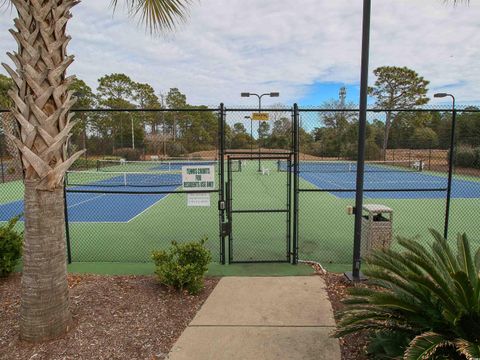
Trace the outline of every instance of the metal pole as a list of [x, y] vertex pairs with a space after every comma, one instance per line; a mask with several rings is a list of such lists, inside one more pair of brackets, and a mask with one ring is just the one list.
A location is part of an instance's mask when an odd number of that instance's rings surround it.
[[250, 128], [251, 132], [250, 130], [251, 140], [250, 138], [251, 146], [251, 154], [252, 152], [251, 157], [253, 154], [253, 121], [251, 115], [250, 118]]
[[[298, 227], [299, 213], [298, 215], [299, 207], [299, 188], [298, 190], [299, 182], [299, 117], [298, 106], [295, 102], [294, 106], [293, 127], [293, 174], [294, 178], [293, 179], [293, 242], [293, 259], [292, 264], [298, 264]], [[288, 171], [292, 171], [289, 168]]]
[[66, 184], [67, 186], [66, 179], [65, 177], [64, 179], [63, 189], [64, 201], [64, 207], [65, 227], [66, 244], [67, 248], [67, 256], [68, 264], [72, 264], [71, 246], [70, 239], [69, 226], [67, 201]]
[[352, 281], [357, 281], [361, 279], [360, 269], [361, 265], [361, 255], [360, 251], [361, 243], [361, 227], [363, 200], [364, 180], [365, 148], [367, 105], [368, 76], [369, 58], [369, 44], [370, 26], [371, 0], [364, 0], [363, 5], [362, 51], [361, 66], [361, 79], [359, 125], [357, 170], [356, 183], [355, 217], [354, 238], [353, 261], [352, 273], [344, 274]]
[[224, 232], [223, 225], [225, 221], [225, 186], [224, 165], [225, 137], [225, 133], [224, 129], [225, 123], [225, 111], [224, 104], [220, 103], [219, 130], [220, 135], [219, 152], [218, 156], [220, 164], [220, 181], [219, 192], [220, 202], [219, 206], [220, 214], [220, 239], [221, 243], [220, 245], [221, 249], [220, 250], [221, 254], [220, 255], [221, 259], [220, 260], [222, 264], [225, 264], [225, 236]]
[[449, 161], [448, 178], [447, 191], [446, 208], [445, 217], [444, 234], [444, 238], [447, 239], [448, 233], [449, 220], [451, 199], [452, 177], [453, 173], [454, 159], [455, 152], [456, 122], [455, 96], [451, 95], [448, 95], [452, 97], [452, 125], [450, 143]]
[[[261, 153], [260, 129], [261, 121], [259, 121], [259, 127], [258, 131], [259, 137], [259, 144], [258, 161], [258, 172], [261, 172], [261, 159], [260, 161]], [[261, 113], [261, 99], [263, 95], [257, 95], [259, 102], [259, 113]]]
[[0, 159], [1, 175], [2, 183], [5, 183], [5, 173], [3, 157], [4, 157], [4, 151], [3, 146], [4, 148], [4, 142], [6, 141], [5, 136], [5, 134], [4, 133], [2, 137], [2, 141], [0, 144]]

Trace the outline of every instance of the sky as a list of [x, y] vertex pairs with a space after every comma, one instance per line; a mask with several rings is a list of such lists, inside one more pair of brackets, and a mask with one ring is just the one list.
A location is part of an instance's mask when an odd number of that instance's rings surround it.
[[[218, 106], [221, 101], [228, 106], [257, 106], [255, 98], [240, 98], [240, 92], [280, 92], [280, 98], [264, 98], [263, 106], [274, 103], [292, 104], [296, 102], [303, 106], [320, 106], [325, 101], [337, 97], [340, 86], [347, 87], [347, 100], [358, 104], [361, 50], [362, 0], [204, 0], [195, 2], [191, 7], [189, 17], [174, 33], [152, 36], [135, 20], [127, 17], [121, 6], [113, 15], [109, 0], [84, 0], [72, 10], [73, 16], [67, 30], [72, 37], [68, 52], [75, 55], [75, 61], [68, 70], [69, 74], [74, 74], [95, 89], [98, 77], [115, 72], [124, 72], [137, 82], [149, 82], [158, 93], [167, 93], [169, 88], [176, 87], [186, 94], [189, 104]], [[449, 5], [443, 0], [372, 0], [372, 12], [369, 84], [375, 83], [372, 70], [379, 66], [408, 66], [430, 81], [429, 97], [433, 98], [433, 92], [451, 92], [461, 104], [480, 104], [480, 45], [480, 0], [472, 0], [469, 5]], [[16, 49], [16, 45], [8, 31], [12, 26], [15, 12], [4, 8], [0, 15], [0, 61], [11, 63], [5, 53]], [[442, 104], [438, 99], [432, 99], [431, 104]]]

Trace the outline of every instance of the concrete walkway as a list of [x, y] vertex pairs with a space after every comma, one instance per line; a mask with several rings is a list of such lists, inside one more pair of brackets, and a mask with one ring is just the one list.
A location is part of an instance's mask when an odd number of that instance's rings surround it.
[[333, 360], [340, 359], [340, 351], [338, 341], [329, 337], [335, 326], [332, 309], [326, 293], [324, 281], [318, 276], [297, 276], [293, 277], [226, 277], [221, 279], [219, 283], [196, 316], [177, 341], [168, 357], [171, 360], [249, 360], [298, 359]]

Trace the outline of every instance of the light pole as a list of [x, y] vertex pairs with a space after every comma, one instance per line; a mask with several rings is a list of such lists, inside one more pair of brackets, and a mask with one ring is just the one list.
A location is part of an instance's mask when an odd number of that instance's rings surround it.
[[352, 273], [344, 273], [350, 281], [358, 281], [362, 279], [360, 271], [361, 265], [361, 241], [362, 219], [362, 213], [364, 189], [365, 149], [366, 136], [367, 112], [368, 82], [369, 56], [370, 32], [371, 4], [371, 0], [363, 0], [362, 38], [361, 74], [360, 81], [360, 102], [358, 140], [356, 184], [355, 207], [354, 241], [353, 254], [353, 260]]
[[[247, 92], [242, 92], [240, 97], [246, 97], [255, 96], [258, 98], [259, 110], [259, 114], [261, 111], [261, 100], [263, 96], [275, 97], [279, 97], [279, 92], [274, 92], [259, 94]], [[261, 154], [260, 133], [260, 121], [259, 123], [259, 148], [258, 155], [259, 153], [258, 166], [258, 171], [261, 172], [261, 159], [260, 161]]]
[[455, 146], [456, 119], [455, 99], [454, 95], [447, 93], [435, 93], [434, 96], [436, 98], [452, 97], [452, 126], [450, 142], [449, 161], [448, 174], [447, 193], [446, 208], [445, 217], [444, 234], [444, 238], [447, 239], [448, 231], [449, 220], [450, 206], [451, 195], [452, 179], [454, 158]]
[[250, 116], [244, 116], [245, 119], [250, 119], [250, 137], [251, 135], [250, 143], [251, 153], [253, 153], [253, 124], [252, 117]]

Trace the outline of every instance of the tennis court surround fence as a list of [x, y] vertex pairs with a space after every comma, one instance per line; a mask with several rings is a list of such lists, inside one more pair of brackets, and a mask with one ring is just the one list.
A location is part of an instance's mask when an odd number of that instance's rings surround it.
[[[259, 109], [225, 108], [210, 108], [136, 110], [91, 109], [77, 110], [74, 116], [79, 122], [71, 138], [69, 152], [86, 149], [85, 155], [76, 162], [66, 178], [66, 217], [69, 242], [69, 260], [75, 262], [148, 262], [152, 250], [166, 248], [172, 240], [183, 242], [206, 237], [214, 259], [221, 262], [238, 262], [315, 260], [327, 264], [351, 264], [353, 249], [353, 217], [346, 213], [346, 207], [354, 205], [358, 126], [358, 110], [278, 107], [261, 111], [269, 114], [269, 122], [252, 120], [251, 115]], [[388, 110], [368, 110], [364, 203], [385, 205], [393, 209], [393, 235], [417, 237], [422, 241], [429, 242], [428, 228], [443, 232], [445, 228], [452, 111], [447, 109], [394, 110], [392, 124], [385, 143], [385, 121]], [[474, 108], [457, 110], [456, 145], [473, 153], [472, 158], [454, 167], [448, 224], [449, 239], [453, 241], [456, 232], [467, 232], [475, 245], [480, 246], [478, 210], [480, 203], [480, 113]], [[3, 112], [0, 133], [0, 222], [22, 211], [22, 169], [15, 149], [5, 135], [15, 133], [15, 124], [10, 114]], [[188, 207], [189, 192], [181, 187], [181, 169], [187, 165], [210, 165], [215, 169], [215, 187], [210, 191], [210, 207]]]

